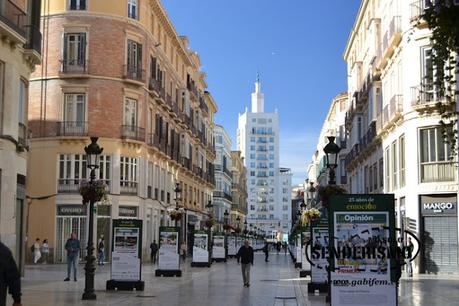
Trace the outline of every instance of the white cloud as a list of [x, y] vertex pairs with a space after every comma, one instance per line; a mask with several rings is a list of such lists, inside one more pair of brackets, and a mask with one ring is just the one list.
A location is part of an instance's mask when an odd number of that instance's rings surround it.
[[280, 166], [283, 167], [291, 168], [293, 173], [292, 184], [295, 185], [303, 182], [306, 178], [306, 169], [312, 155], [316, 149], [319, 132], [316, 133], [312, 132], [284, 130], [280, 134]]

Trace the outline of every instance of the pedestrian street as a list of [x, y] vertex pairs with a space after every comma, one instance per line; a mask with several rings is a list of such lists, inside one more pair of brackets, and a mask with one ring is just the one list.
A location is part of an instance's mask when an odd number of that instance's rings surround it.
[[[97, 267], [96, 276], [96, 285], [97, 301], [82, 301], [81, 296], [84, 289], [84, 271], [82, 263], [78, 265], [78, 281], [63, 282], [66, 272], [66, 265], [40, 265], [26, 266], [26, 276], [22, 279], [23, 291], [23, 305], [30, 306], [105, 305], [127, 305], [132, 306], [155, 305], [169, 306], [182, 305], [216, 305], [220, 306], [227, 305], [272, 305], [276, 306], [285, 305], [303, 305], [312, 306], [325, 305], [325, 294], [307, 295], [307, 285], [309, 278], [299, 278], [299, 272], [295, 268], [290, 256], [283, 253], [278, 254], [274, 252], [270, 253], [269, 262], [265, 263], [263, 254], [258, 251], [255, 255], [254, 265], [251, 270], [251, 286], [247, 288], [243, 287], [240, 267], [235, 259], [228, 259], [227, 263], [213, 263], [211, 268], [191, 268], [188, 261], [182, 268], [183, 276], [179, 278], [175, 277], [154, 277], [154, 267], [150, 264], [145, 264], [142, 268], [142, 278], [145, 282], [145, 291], [141, 292], [131, 291], [105, 291], [105, 282], [109, 277], [109, 266]], [[459, 305], [459, 279], [423, 276], [423, 278], [402, 279], [399, 306], [406, 306]], [[10, 299], [6, 305], [11, 305]]]

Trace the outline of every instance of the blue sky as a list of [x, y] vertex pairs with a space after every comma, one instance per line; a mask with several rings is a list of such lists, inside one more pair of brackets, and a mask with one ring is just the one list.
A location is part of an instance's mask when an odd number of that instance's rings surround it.
[[322, 124], [332, 98], [346, 89], [346, 69], [342, 55], [360, 3], [358, 0], [331, 0], [325, 1], [291, 0], [161, 0], [178, 33], [189, 37], [190, 47], [200, 54], [203, 71], [207, 73], [208, 88], [218, 103], [219, 110], [216, 116], [216, 122], [223, 125], [233, 140], [233, 148], [235, 148], [238, 113], [242, 113], [246, 107], [250, 107], [250, 94], [253, 90], [257, 72], [261, 74], [262, 90], [265, 94], [265, 111], [278, 110], [280, 118], [280, 166], [292, 168], [294, 174], [293, 183], [298, 183], [306, 179], [306, 167], [315, 149]]

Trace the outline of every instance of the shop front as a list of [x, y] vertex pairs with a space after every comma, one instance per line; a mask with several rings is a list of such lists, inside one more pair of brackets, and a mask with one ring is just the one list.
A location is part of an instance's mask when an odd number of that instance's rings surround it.
[[55, 263], [65, 263], [67, 260], [67, 256], [65, 248], [66, 241], [70, 238], [71, 233], [75, 233], [80, 242], [81, 248], [79, 255], [80, 260], [84, 260], [86, 253], [85, 247], [86, 245], [86, 234], [87, 226], [86, 222], [87, 218], [87, 206], [83, 205], [78, 205], [66, 204], [64, 205], [57, 205], [56, 218], [56, 238], [54, 259]]
[[420, 209], [422, 221], [421, 234], [421, 240], [423, 243], [421, 250], [421, 272], [426, 273], [458, 273], [458, 230], [457, 207], [457, 198], [456, 194], [446, 194], [442, 195], [420, 195]]

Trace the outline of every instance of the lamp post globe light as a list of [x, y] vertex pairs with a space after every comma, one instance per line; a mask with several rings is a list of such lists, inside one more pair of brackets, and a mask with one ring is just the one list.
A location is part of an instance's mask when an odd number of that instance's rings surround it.
[[335, 137], [333, 136], [329, 136], [327, 137], [329, 141], [327, 145], [325, 146], [323, 150], [326, 155], [326, 165], [329, 170], [329, 185], [336, 185], [335, 170], [337, 166], [337, 161], [338, 155], [341, 149], [335, 142]]
[[[82, 298], [84, 300], [95, 300], [96, 296], [94, 288], [95, 264], [94, 248], [93, 237], [93, 225], [94, 221], [93, 217], [94, 211], [94, 206], [95, 202], [92, 197], [89, 202], [90, 205], [89, 210], [89, 218], [88, 222], [89, 226], [88, 235], [87, 252], [85, 268], [85, 287], [84, 292]], [[91, 141], [89, 145], [84, 148], [86, 154], [87, 166], [90, 170], [90, 180], [89, 185], [93, 186], [96, 177], [95, 173], [95, 169], [99, 168], [99, 155], [103, 152], [103, 148], [100, 148], [97, 143], [98, 137], [90, 137]]]

